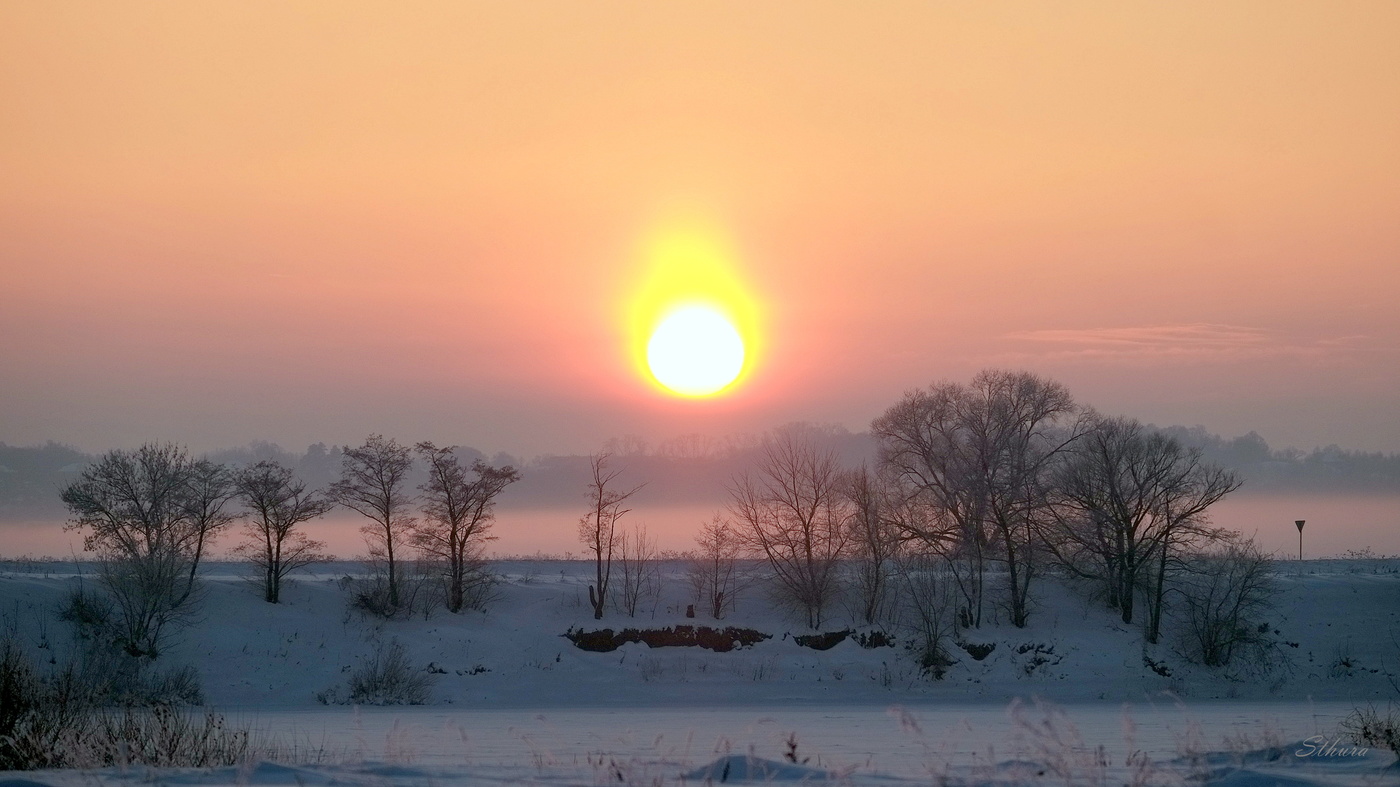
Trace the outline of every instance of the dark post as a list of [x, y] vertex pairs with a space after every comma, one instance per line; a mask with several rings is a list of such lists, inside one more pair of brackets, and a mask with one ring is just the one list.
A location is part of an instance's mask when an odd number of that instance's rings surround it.
[[1303, 560], [1303, 547], [1302, 534], [1305, 523], [1305, 520], [1296, 520], [1295, 524], [1299, 532], [1299, 540], [1300, 544], [1299, 555], [1299, 560]]

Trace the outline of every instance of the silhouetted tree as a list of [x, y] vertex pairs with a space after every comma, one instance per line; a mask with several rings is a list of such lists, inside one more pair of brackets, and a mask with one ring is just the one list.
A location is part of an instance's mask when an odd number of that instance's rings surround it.
[[418, 488], [423, 492], [421, 512], [424, 518], [413, 535], [413, 541], [422, 551], [446, 563], [446, 607], [453, 613], [460, 612], [466, 604], [468, 585], [481, 578], [483, 543], [495, 537], [488, 533], [494, 521], [494, 507], [496, 499], [506, 487], [520, 478], [519, 472], [510, 466], [495, 468], [478, 459], [472, 462], [470, 475], [452, 448], [439, 448], [430, 442], [421, 442], [415, 448], [428, 464], [429, 480]]
[[827, 608], [839, 590], [839, 564], [850, 546], [853, 508], [842, 487], [843, 475], [833, 448], [819, 446], [810, 433], [798, 424], [778, 429], [764, 442], [756, 468], [735, 478], [730, 487], [730, 513], [740, 525], [739, 538], [751, 551], [767, 560], [786, 599], [803, 612], [809, 627], [820, 628]]
[[1232, 474], [1202, 461], [1200, 449], [1189, 449], [1165, 434], [1149, 431], [1136, 420], [1117, 418], [1099, 420], [1077, 445], [1056, 475], [1056, 524], [1046, 541], [1068, 571], [1103, 583], [1109, 608], [1118, 609], [1124, 623], [1133, 623], [1137, 589], [1158, 569], [1149, 589], [1150, 611], [1147, 640], [1154, 643], [1158, 638], [1165, 569], [1172, 551], [1215, 532], [1201, 527], [1208, 508], [1241, 484]]
[[188, 522], [190, 544], [184, 549], [191, 557], [184, 594], [177, 603], [182, 603], [194, 587], [194, 579], [207, 544], [223, 533], [238, 516], [226, 507], [236, 494], [232, 473], [226, 466], [204, 459], [192, 462], [187, 468], [186, 487], [183, 503]]
[[[1029, 588], [1037, 566], [1035, 556], [1039, 533], [1049, 520], [1049, 474], [1067, 447], [1083, 432], [1084, 424], [1067, 390], [1062, 385], [1025, 372], [986, 370], [975, 376], [970, 385], [946, 383], [910, 393], [871, 425], [880, 442], [881, 462], [889, 473], [906, 487], [905, 498], [924, 500], [941, 510], [930, 522], [951, 521], [957, 530], [959, 552], [968, 559], [971, 577], [964, 585], [968, 604], [963, 623], [980, 626], [984, 562], [995, 558], [1007, 567], [1008, 610], [1013, 625], [1025, 627], [1029, 614]], [[935, 544], [947, 538], [942, 532], [909, 534]]]
[[740, 551], [735, 531], [728, 521], [717, 514], [711, 522], [704, 524], [696, 538], [697, 550], [688, 569], [688, 577], [693, 590], [713, 619], [721, 619], [726, 611], [735, 607], [740, 581], [737, 569], [737, 562]]
[[897, 525], [899, 520], [890, 509], [887, 490], [881, 480], [864, 466], [846, 474], [844, 492], [851, 502], [852, 514], [850, 519], [854, 576], [862, 617], [867, 624], [874, 624], [880, 619], [889, 599], [895, 559], [901, 540]]
[[320, 551], [325, 548], [324, 542], [310, 539], [296, 526], [323, 515], [334, 507], [332, 502], [308, 490], [305, 483], [296, 478], [292, 470], [272, 461], [262, 461], [235, 473], [234, 484], [240, 502], [247, 508], [245, 530], [248, 540], [235, 548], [235, 552], [245, 556], [261, 573], [265, 601], [279, 604], [282, 582], [293, 570], [331, 559]]
[[78, 480], [64, 487], [60, 496], [72, 515], [68, 528], [85, 531], [85, 550], [95, 552], [102, 561], [101, 578], [119, 612], [116, 637], [121, 647], [130, 655], [157, 657], [166, 626], [184, 612], [195, 584], [195, 571], [204, 549], [228, 522], [222, 508], [228, 497], [228, 474], [215, 464], [191, 461], [183, 448], [172, 445], [145, 444], [135, 452], [111, 451], [83, 470]]
[[622, 507], [643, 485], [618, 490], [618, 478], [623, 470], [608, 468], [610, 455], [606, 452], [590, 456], [590, 479], [587, 493], [591, 510], [579, 522], [579, 539], [595, 559], [595, 584], [589, 585], [589, 597], [595, 619], [602, 619], [611, 579], [613, 557], [619, 545], [617, 526], [619, 521], [630, 509]]
[[410, 536], [416, 524], [416, 519], [409, 514], [414, 497], [404, 489], [413, 463], [409, 448], [376, 434], [369, 436], [362, 446], [345, 449], [342, 460], [341, 478], [330, 487], [329, 496], [336, 503], [357, 512], [372, 521], [362, 529], [372, 559], [382, 560], [387, 572], [387, 602], [391, 610], [400, 607], [399, 549]]
[[629, 532], [618, 533], [618, 551], [620, 574], [619, 610], [630, 617], [635, 617], [643, 599], [654, 598], [660, 593], [660, 574], [656, 559], [656, 540], [648, 534], [645, 526], [636, 526]]

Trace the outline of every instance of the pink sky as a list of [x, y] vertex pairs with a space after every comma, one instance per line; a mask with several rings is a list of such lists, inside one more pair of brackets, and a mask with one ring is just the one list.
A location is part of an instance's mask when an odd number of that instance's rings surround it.
[[[792, 419], [865, 426], [907, 388], [996, 366], [1028, 368], [1059, 380], [1099, 410], [1234, 435], [1256, 429], [1274, 444], [1400, 451], [1400, 46], [1400, 6], [1392, 3], [419, 3], [42, 3], [6, 3], [0, 15], [0, 442], [25, 444], [54, 438], [91, 451], [171, 439], [201, 450], [266, 438], [297, 449], [310, 442], [359, 443], [368, 432], [524, 454], [591, 451], [612, 435], [755, 432]], [[647, 240], [678, 221], [711, 229], [753, 305], [757, 351], [741, 384], [720, 399], [680, 400], [663, 395], [635, 369], [627, 313], [648, 276]]]

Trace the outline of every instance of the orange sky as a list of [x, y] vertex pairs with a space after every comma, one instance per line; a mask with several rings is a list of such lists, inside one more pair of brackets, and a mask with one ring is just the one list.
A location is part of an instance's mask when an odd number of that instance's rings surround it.
[[[369, 432], [522, 453], [589, 451], [611, 436], [752, 431], [790, 420], [836, 421], [861, 430], [906, 388], [995, 366], [1026, 367], [1055, 378], [1100, 410], [1235, 435], [1255, 428], [1274, 444], [1400, 451], [1400, 46], [1400, 3], [413, 3], [3, 3], [0, 19], [0, 441], [22, 444], [54, 438], [92, 451], [166, 438], [204, 449], [269, 439], [297, 449], [312, 441], [359, 442]], [[647, 239], [675, 223], [708, 227], [732, 253], [734, 273], [752, 297], [762, 347], [739, 387], [719, 400], [682, 401], [663, 396], [637, 373], [627, 311], [647, 277]]]

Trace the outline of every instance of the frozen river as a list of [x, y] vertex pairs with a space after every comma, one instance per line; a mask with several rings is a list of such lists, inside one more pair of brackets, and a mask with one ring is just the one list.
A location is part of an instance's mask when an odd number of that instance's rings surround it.
[[793, 705], [769, 708], [580, 708], [471, 710], [436, 707], [345, 708], [233, 712], [228, 715], [308, 750], [325, 749], [331, 760], [381, 762], [422, 767], [471, 766], [553, 769], [583, 767], [603, 759], [695, 767], [729, 753], [781, 760], [795, 739], [797, 759], [809, 758], [811, 766], [904, 776], [935, 774], [946, 766], [965, 767], [1063, 750], [1093, 753], [1101, 746], [1108, 763], [1121, 766], [1135, 750], [1159, 762], [1192, 752], [1241, 750], [1320, 736], [1334, 737], [1338, 721], [1353, 708], [1350, 703], [1197, 702], [1179, 706], [1168, 701], [1153, 704], [1071, 704], [1051, 707], [962, 704], [913, 705], [904, 707]]

